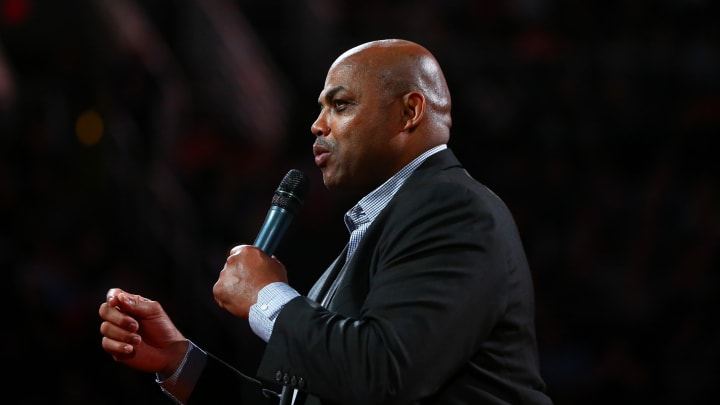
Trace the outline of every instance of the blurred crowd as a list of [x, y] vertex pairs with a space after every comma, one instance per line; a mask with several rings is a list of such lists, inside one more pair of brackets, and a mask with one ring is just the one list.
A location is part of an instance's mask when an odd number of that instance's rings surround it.
[[660, 404], [703, 403], [720, 397], [720, 332], [713, 314], [720, 309], [720, 181], [716, 142], [720, 131], [720, 4], [707, 0], [620, 1], [480, 0], [363, 1], [305, 0], [258, 1], [200, 0], [112, 0], [98, 1], [0, 0], [0, 268], [2, 272], [4, 390], [19, 404], [136, 404], [165, 403], [152, 378], [116, 364], [100, 347], [98, 307], [109, 287], [117, 286], [161, 301], [188, 337], [252, 374], [263, 347], [246, 325], [216, 307], [211, 290], [231, 245], [252, 242], [266, 214], [274, 188], [290, 168], [302, 169], [311, 177], [311, 193], [276, 254], [287, 266], [292, 285], [305, 292], [347, 241], [342, 215], [352, 202], [326, 191], [312, 160], [310, 125], [317, 115], [317, 98], [330, 63], [344, 50], [368, 40], [394, 37], [417, 41], [432, 51], [443, 65], [453, 96], [453, 134], [450, 144], [471, 173], [501, 196], [518, 219], [536, 284], [537, 324], [543, 374], [556, 404]]

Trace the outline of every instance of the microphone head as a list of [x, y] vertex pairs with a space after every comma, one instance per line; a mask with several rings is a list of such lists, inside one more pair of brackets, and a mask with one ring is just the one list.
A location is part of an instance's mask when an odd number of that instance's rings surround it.
[[309, 187], [309, 179], [305, 173], [296, 169], [291, 169], [285, 176], [275, 192], [272, 199], [272, 205], [282, 208], [294, 215], [300, 210], [302, 206]]

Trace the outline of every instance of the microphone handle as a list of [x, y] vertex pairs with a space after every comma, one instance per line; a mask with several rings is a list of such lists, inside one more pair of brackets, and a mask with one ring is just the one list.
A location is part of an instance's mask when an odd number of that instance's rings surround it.
[[292, 221], [293, 215], [287, 210], [273, 204], [268, 211], [265, 221], [254, 242], [253, 245], [259, 248], [267, 254], [271, 256], [273, 255], [282, 237]]

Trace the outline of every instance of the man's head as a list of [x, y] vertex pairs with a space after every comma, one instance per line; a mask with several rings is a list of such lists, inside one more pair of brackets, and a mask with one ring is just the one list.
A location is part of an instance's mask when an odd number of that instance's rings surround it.
[[331, 66], [318, 101], [322, 111], [310, 129], [316, 136], [314, 147], [315, 161], [322, 171], [326, 187], [366, 193], [377, 187], [424, 151], [448, 141], [451, 123], [451, 101], [446, 81], [437, 61], [428, 50], [417, 44], [408, 41], [392, 39], [369, 42], [346, 51]]

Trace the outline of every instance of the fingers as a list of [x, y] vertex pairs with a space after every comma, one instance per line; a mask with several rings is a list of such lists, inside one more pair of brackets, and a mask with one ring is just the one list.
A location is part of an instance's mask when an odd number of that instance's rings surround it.
[[231, 248], [228, 252], [228, 256], [231, 256], [238, 253], [244, 247], [249, 245], [245, 245], [241, 244], [242, 245], [237, 245]]
[[[103, 333], [102, 346], [105, 351], [113, 355], [123, 355], [132, 353], [134, 350], [134, 346], [141, 342], [140, 336], [135, 334], [130, 334], [126, 331], [121, 330], [113, 332], [110, 330], [115, 326], [106, 322], [101, 323], [101, 333]], [[125, 336], [121, 339], [115, 339], [108, 336]]]
[[151, 302], [138, 295], [129, 294], [120, 289], [110, 289], [106, 296], [106, 302], [101, 304], [98, 312], [103, 321], [100, 326], [100, 331], [103, 336], [102, 343], [103, 349], [115, 357], [129, 354], [134, 351], [133, 346], [139, 344], [142, 340], [140, 335], [138, 334], [139, 326], [138, 320], [134, 317], [139, 312], [137, 303]]
[[106, 303], [110, 306], [113, 306], [121, 312], [136, 318], [144, 318], [152, 314], [157, 314], [162, 312], [162, 310], [159, 303], [139, 295], [135, 294], [130, 294], [124, 291], [119, 293]]
[[136, 332], [139, 327], [138, 323], [135, 318], [125, 313], [117, 306], [112, 306], [107, 303], [102, 303], [99, 310], [99, 316], [105, 321], [111, 323], [131, 332]]
[[[107, 303], [102, 303], [99, 312], [101, 317], [104, 321], [100, 324], [100, 331], [103, 336], [102, 341], [102, 346], [105, 351], [110, 354], [117, 360], [134, 352], [134, 347], [142, 342], [142, 337], [137, 333], [139, 329], [139, 325], [137, 320], [124, 312], [116, 306], [112, 306]], [[121, 294], [114, 298], [119, 303], [125, 302]]]
[[120, 293], [124, 291], [118, 288], [110, 288], [106, 294], [106, 302], [110, 303], [110, 302]]
[[121, 289], [117, 288], [112, 288], [107, 291], [106, 297], [106, 302], [111, 305], [117, 305], [118, 301], [124, 300], [129, 303], [133, 303], [138, 301], [151, 302], [152, 300], [136, 294], [130, 294]]
[[135, 320], [119, 311], [117, 308], [109, 306], [107, 303], [102, 303], [99, 313], [102, 319], [104, 319], [100, 326], [100, 331], [103, 336], [102, 343], [103, 349], [114, 356], [118, 355], [133, 353], [133, 346], [139, 344], [142, 340], [140, 336], [136, 333], [138, 329], [138, 324]]

